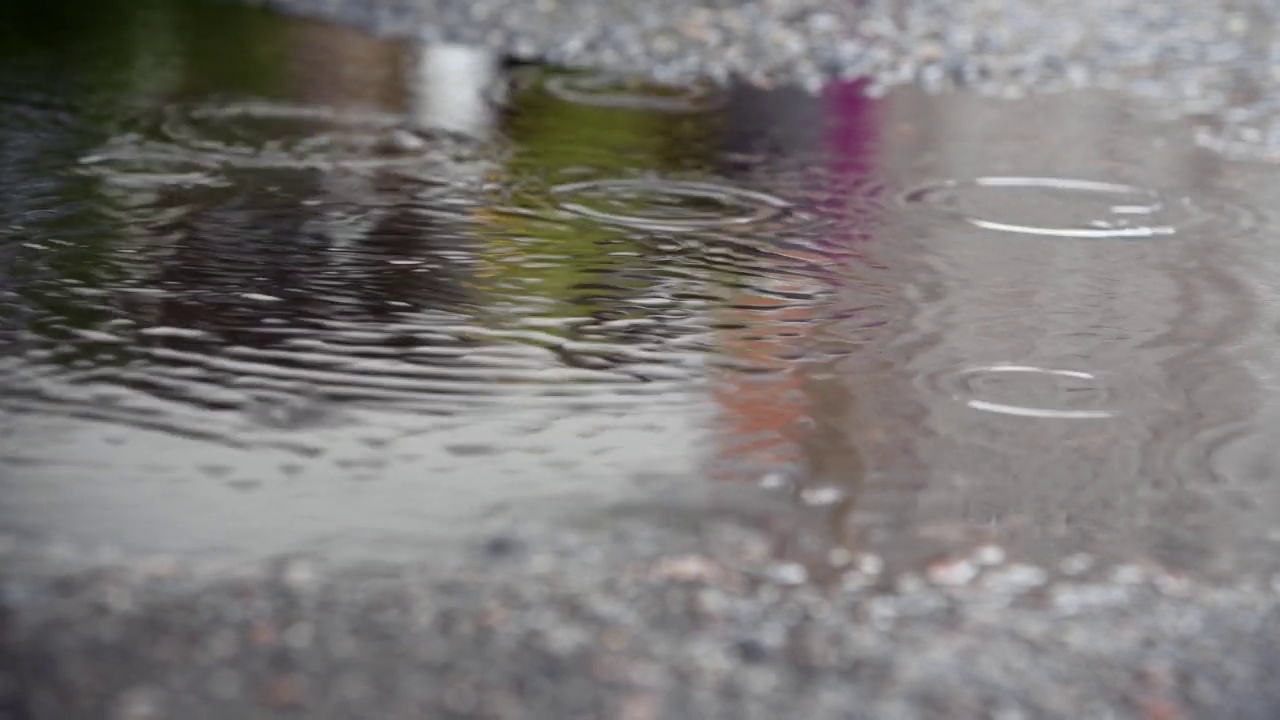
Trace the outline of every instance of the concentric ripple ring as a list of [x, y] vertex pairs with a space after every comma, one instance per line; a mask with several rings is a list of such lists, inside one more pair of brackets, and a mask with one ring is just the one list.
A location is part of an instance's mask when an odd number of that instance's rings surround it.
[[[644, 179], [615, 179], [572, 182], [551, 187], [550, 193], [559, 199], [559, 207], [575, 215], [597, 221], [641, 229], [676, 232], [754, 224], [771, 219], [785, 213], [792, 205], [786, 201], [768, 194], [705, 182]], [[692, 209], [687, 206], [695, 203], [710, 207]], [[652, 213], [644, 213], [633, 206], [650, 209]], [[603, 207], [611, 204], [620, 208], [615, 211]]]
[[[1071, 420], [1105, 419], [1115, 416], [1117, 412], [1102, 405], [1109, 399], [1109, 394], [1096, 375], [1083, 371], [1044, 368], [1026, 365], [1007, 364], [975, 367], [947, 374], [938, 383], [945, 392], [974, 410], [1018, 417]], [[983, 386], [991, 381], [1000, 381], [1014, 378], [1035, 379], [1065, 386], [1059, 394], [1064, 396], [1064, 402], [1056, 407], [1018, 403], [983, 397], [987, 392]], [[1067, 393], [1074, 397], [1068, 402]]]
[[[907, 193], [903, 199], [906, 204], [923, 204], [942, 214], [957, 217], [974, 226], [988, 230], [1018, 234], [1084, 239], [1141, 239], [1174, 235], [1182, 229], [1177, 216], [1187, 214], [1188, 208], [1172, 203], [1157, 191], [1132, 185], [1098, 181], [1043, 177], [991, 176], [962, 181], [951, 180], [930, 184]], [[1039, 212], [1062, 212], [1070, 217], [1033, 222], [1001, 216], [1019, 195], [1026, 196], [1031, 193]]]

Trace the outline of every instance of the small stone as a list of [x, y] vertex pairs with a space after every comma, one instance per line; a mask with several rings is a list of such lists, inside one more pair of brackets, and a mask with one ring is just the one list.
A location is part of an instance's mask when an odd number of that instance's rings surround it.
[[236, 633], [228, 629], [225, 629], [220, 631], [212, 637], [209, 643], [210, 653], [214, 658], [221, 660], [229, 659], [237, 653], [239, 648], [239, 642]]
[[649, 692], [636, 692], [630, 694], [623, 700], [617, 716], [621, 720], [657, 720], [662, 716], [660, 703], [655, 693]]
[[277, 642], [279, 635], [278, 629], [274, 624], [267, 622], [257, 622], [250, 628], [249, 635], [251, 644], [257, 647], [264, 647], [273, 645]]
[[955, 561], [936, 563], [928, 568], [927, 573], [929, 580], [935, 584], [956, 587], [965, 585], [972, 581], [978, 574], [979, 570], [978, 566], [966, 560], [955, 560]]
[[858, 565], [858, 570], [865, 575], [878, 575], [884, 570], [884, 564], [882, 559], [875, 555], [871, 554], [864, 554], [859, 558]]
[[761, 663], [767, 660], [769, 655], [768, 649], [764, 644], [757, 640], [749, 638], [738, 642], [735, 647], [738, 654], [744, 662], [751, 664]]
[[1010, 593], [1021, 593], [1043, 585], [1048, 581], [1048, 574], [1045, 570], [1032, 565], [1020, 563], [1008, 566], [989, 575], [989, 587], [998, 591]]
[[655, 564], [651, 571], [654, 577], [665, 580], [670, 580], [678, 582], [711, 582], [721, 577], [723, 573], [722, 569], [706, 557], [690, 555], [663, 559]]
[[283, 674], [275, 677], [264, 686], [262, 693], [262, 699], [265, 704], [275, 708], [282, 708], [296, 707], [303, 704], [304, 698], [303, 684], [298, 676], [291, 674]]
[[761, 477], [759, 484], [762, 488], [769, 489], [779, 489], [787, 486], [787, 479], [782, 473], [768, 473]]
[[315, 632], [313, 625], [307, 622], [297, 622], [289, 627], [284, 634], [284, 641], [291, 647], [297, 650], [304, 650], [310, 647], [314, 638]]
[[489, 556], [495, 558], [505, 558], [515, 555], [523, 549], [523, 544], [517, 539], [510, 536], [500, 535], [490, 538], [484, 545], [484, 552]]
[[451, 710], [460, 714], [469, 715], [474, 712], [479, 702], [478, 692], [471, 684], [460, 681], [455, 681], [448, 684], [445, 688], [443, 696], [445, 705]]
[[132, 593], [128, 588], [121, 586], [112, 586], [105, 591], [104, 603], [112, 612], [120, 614], [128, 612], [134, 607], [134, 598]]
[[830, 486], [819, 486], [821, 487], [806, 488], [800, 492], [801, 499], [807, 504], [813, 506], [822, 506], [834, 504], [844, 497], [844, 493], [838, 488]]
[[976, 549], [972, 557], [976, 563], [983, 566], [990, 567], [1002, 564], [1006, 558], [1006, 554], [1003, 548], [996, 545], [985, 545]]
[[178, 568], [178, 563], [175, 558], [168, 556], [152, 556], [141, 563], [141, 571], [147, 575], [156, 578], [166, 578], [174, 576], [177, 572]]
[[601, 635], [601, 642], [606, 648], [612, 652], [620, 652], [625, 649], [629, 639], [628, 633], [623, 629], [619, 627], [610, 627], [603, 631]]
[[285, 565], [281, 577], [285, 584], [296, 590], [312, 585], [318, 580], [318, 573], [314, 564], [303, 560], [292, 560]]
[[391, 131], [387, 139], [386, 150], [393, 152], [416, 152], [424, 150], [427, 146], [426, 140], [417, 134], [402, 128]]
[[943, 47], [936, 43], [923, 43], [920, 47], [917, 53], [917, 57], [921, 62], [928, 63], [938, 62], [945, 57], [945, 51]]
[[778, 563], [769, 567], [765, 574], [771, 581], [778, 584], [791, 586], [803, 584], [808, 578], [808, 573], [805, 567], [797, 563]]
[[212, 696], [220, 700], [227, 701], [235, 699], [241, 694], [242, 683], [239, 675], [230, 669], [223, 668], [214, 672], [209, 684], [209, 690]]
[[1082, 553], [1078, 553], [1065, 558], [1060, 564], [1059, 568], [1062, 573], [1069, 576], [1078, 576], [1088, 571], [1093, 566], [1093, 559], [1089, 555]]
[[1146, 573], [1143, 568], [1135, 565], [1119, 565], [1112, 572], [1111, 577], [1113, 581], [1119, 584], [1134, 585], [1141, 583], [1146, 577]]
[[117, 700], [114, 715], [119, 720], [150, 720], [162, 717], [163, 711], [163, 697], [159, 690], [145, 686], [139, 686], [130, 689], [121, 694]]

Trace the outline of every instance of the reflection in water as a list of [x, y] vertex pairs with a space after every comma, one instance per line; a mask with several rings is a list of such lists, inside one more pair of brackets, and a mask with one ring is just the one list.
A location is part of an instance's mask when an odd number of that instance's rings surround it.
[[489, 52], [464, 46], [424, 44], [416, 48], [409, 115], [417, 127], [428, 130], [446, 130], [481, 137], [488, 137], [495, 120], [493, 110], [488, 99], [491, 86], [497, 81], [498, 59]]
[[[975, 367], [946, 373], [932, 383], [972, 409], [1020, 417], [1054, 419], [1107, 419], [1122, 411], [1106, 408], [1114, 393], [1099, 384], [1099, 378], [1090, 372], [1017, 365], [1004, 363], [985, 367]], [[1046, 399], [1042, 404], [1032, 404], [1038, 394]]]
[[[309, 547], [360, 556], [463, 535], [479, 522], [572, 509], [587, 514], [701, 487], [693, 478], [713, 476], [726, 491], [788, 497], [800, 519], [848, 550], [869, 550], [898, 565], [989, 539], [1046, 562], [1077, 551], [1135, 554], [1198, 570], [1274, 564], [1267, 541], [1280, 500], [1268, 431], [1277, 425], [1272, 306], [1280, 257], [1257, 240], [1274, 179], [1238, 181], [1239, 168], [1192, 146], [1187, 127], [1141, 120], [1146, 109], [1123, 96], [1082, 94], [998, 104], [901, 90], [873, 100], [859, 82], [835, 83], [816, 98], [796, 91], [672, 89], [616, 78], [512, 67], [467, 47], [395, 44], [334, 27], [197, 4], [176, 4], [148, 82], [108, 82], [86, 94], [56, 72], [57, 64], [0, 59], [0, 128], [23, 141], [0, 147], [0, 378], [10, 391], [0, 400], [2, 528], [149, 550], [240, 555]], [[196, 35], [218, 25], [255, 28], [261, 48], [236, 72], [217, 66]], [[810, 560], [795, 535], [780, 530], [780, 552]], [[120, 49], [110, 44], [77, 60], [98, 67]], [[54, 101], [32, 90], [32, 71], [58, 89]]]
[[770, 486], [786, 483], [802, 506], [816, 506], [828, 516], [833, 539], [852, 548], [858, 544], [847, 521], [858, 504], [867, 470], [863, 455], [876, 440], [873, 421], [858, 406], [865, 391], [860, 377], [840, 375], [837, 360], [859, 350], [825, 338], [834, 324], [875, 329], [885, 319], [874, 305], [861, 305], [857, 267], [845, 264], [850, 254], [858, 255], [861, 241], [871, 239], [869, 219], [854, 211], [860, 190], [877, 176], [878, 103], [863, 96], [857, 83], [832, 86], [821, 101], [800, 97], [782, 104], [766, 93], [738, 92], [728, 106], [730, 153], [764, 152], [764, 166], [819, 156], [826, 164], [800, 175], [798, 183], [785, 189], [803, 199], [808, 211], [838, 220], [821, 227], [817, 235], [779, 255], [767, 258], [759, 279], [738, 289], [721, 312], [716, 348], [733, 362], [713, 375], [713, 395], [720, 409], [719, 451], [711, 473], [719, 478], [740, 477]]
[[[1231, 355], [1252, 329], [1253, 292], [1233, 280], [1232, 256], [1247, 246], [1232, 244], [1240, 226], [1224, 206], [1221, 217], [1177, 227], [1176, 234], [1148, 241], [1069, 236], [1051, 244], [952, 218], [912, 218], [913, 249], [933, 271], [933, 285], [903, 346], [911, 348], [910, 373], [923, 379], [940, 372], [943, 381], [920, 386], [931, 395], [928, 428], [915, 449], [937, 475], [921, 499], [921, 525], [989, 525], [1000, 537], [1018, 537], [1025, 551], [1051, 557], [1064, 545], [1080, 543], [1097, 552], [1137, 547], [1175, 565], [1206, 569], [1213, 548], [1240, 528], [1244, 518], [1188, 503], [1197, 491], [1170, 481], [1168, 467], [1151, 461], [1150, 449], [1191, 439], [1230, 416], [1247, 418], [1256, 407], [1247, 397], [1254, 383]], [[1184, 130], [1130, 121], [1123, 132], [1107, 126], [1107, 117], [1125, 109], [1115, 101], [1072, 104], [1047, 99], [1018, 106], [994, 108], [961, 103], [945, 118], [934, 113], [920, 116], [937, 134], [946, 131], [956, 140], [940, 148], [903, 147], [905, 164], [921, 151], [942, 156], [928, 162], [933, 176], [970, 177], [1016, 169], [1026, 176], [1049, 164], [1101, 184], [1169, 188], [1170, 196], [1205, 197], [1216, 169], [1185, 143], [1168, 142], [1158, 153], [1147, 139]], [[1011, 367], [1067, 370], [1088, 375], [1058, 376], [1064, 382], [1001, 390], [998, 399], [982, 395], [997, 388], [955, 382], [970, 368]], [[1001, 129], [1049, 116], [1063, 124], [1062, 144], [1022, 143]], [[1022, 203], [1009, 194], [1001, 210], [1007, 216], [1042, 217], [1061, 227], [1059, 206]], [[972, 406], [973, 400], [1059, 411], [1040, 418]], [[1216, 397], [1202, 393], [1202, 369], [1213, 368]]]

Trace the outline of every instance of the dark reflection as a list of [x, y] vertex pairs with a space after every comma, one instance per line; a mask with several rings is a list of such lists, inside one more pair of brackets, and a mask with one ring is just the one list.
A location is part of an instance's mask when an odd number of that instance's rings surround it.
[[319, 174], [290, 174], [275, 178], [280, 183], [264, 186], [247, 183], [203, 197], [185, 191], [163, 197], [143, 211], [155, 217], [177, 209], [177, 217], [149, 226], [149, 237], [136, 239], [156, 249], [154, 272], [134, 279], [140, 285], [161, 290], [150, 321], [171, 326], [207, 329], [223, 333], [228, 342], [252, 344], [263, 339], [263, 325], [315, 326], [319, 320], [384, 321], [396, 314], [425, 309], [450, 310], [466, 303], [465, 268], [447, 259], [451, 253], [468, 253], [465, 207], [449, 212], [414, 197], [402, 181], [392, 178], [364, 180], [355, 197], [336, 196], [325, 189]]

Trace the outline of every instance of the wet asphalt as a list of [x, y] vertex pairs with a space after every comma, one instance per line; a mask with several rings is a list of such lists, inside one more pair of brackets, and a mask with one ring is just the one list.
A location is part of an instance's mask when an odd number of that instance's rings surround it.
[[[1244, 577], [1209, 582], [1171, 575], [1152, 565], [1080, 558], [1051, 569], [1027, 564], [995, 547], [973, 548], [916, 572], [887, 569], [876, 556], [824, 552], [822, 539], [793, 528], [788, 542], [812, 546], [812, 563], [777, 562], [776, 537], [756, 521], [709, 514], [681, 520], [620, 517], [593, 527], [525, 527], [479, 540], [457, 558], [352, 566], [303, 557], [230, 567], [199, 567], [174, 558], [86, 558], [69, 549], [4, 540], [0, 592], [0, 718], [622, 718], [1144, 718], [1280, 718], [1280, 578]], [[935, 90], [1017, 95], [1073, 87], [1109, 87], [1159, 97], [1185, 112], [1216, 108], [1244, 78], [1258, 88], [1272, 88], [1272, 8], [1233, 3], [1108, 1], [844, 2], [813, 0], [624, 3], [507, 0], [366, 2], [270, 0], [277, 9], [350, 23], [383, 34], [492, 45], [522, 58], [643, 72], [666, 78], [738, 75], [758, 84], [797, 83], [815, 88], [830, 77], [871, 76], [883, 87], [914, 82]]]

